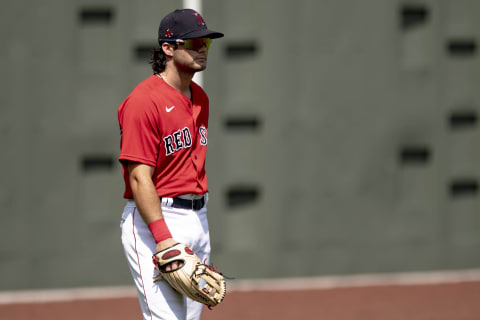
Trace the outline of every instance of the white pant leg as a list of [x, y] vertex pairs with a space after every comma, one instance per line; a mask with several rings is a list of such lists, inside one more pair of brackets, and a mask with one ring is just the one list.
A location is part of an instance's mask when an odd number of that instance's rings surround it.
[[[144, 319], [193, 320], [200, 319], [203, 304], [191, 300], [175, 292], [166, 281], [153, 282], [153, 276], [155, 272], [152, 257], [155, 250], [155, 243], [149, 229], [141, 217], [133, 202], [129, 201], [125, 207], [122, 219], [122, 242], [127, 259], [137, 290], [139, 300]], [[210, 254], [210, 245], [207, 216], [205, 208], [199, 211], [162, 207], [165, 220], [175, 240], [189, 245], [202, 261], [208, 262]]]
[[[166, 222], [172, 234], [173, 239], [181, 243], [186, 243], [195, 253], [203, 263], [208, 264], [210, 257], [210, 243], [208, 221], [206, 208], [196, 211], [166, 207], [162, 207], [163, 214]], [[187, 309], [187, 320], [199, 320], [204, 305], [186, 297]]]

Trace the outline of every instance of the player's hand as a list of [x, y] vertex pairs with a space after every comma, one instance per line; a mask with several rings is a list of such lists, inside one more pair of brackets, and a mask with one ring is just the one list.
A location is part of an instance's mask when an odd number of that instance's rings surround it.
[[[179, 243], [172, 238], [168, 238], [156, 244], [156, 252], [159, 252], [173, 246]], [[169, 272], [170, 271], [177, 269], [182, 266], [180, 264], [180, 263], [176, 261], [173, 261], [173, 262], [165, 266], [165, 271]]]

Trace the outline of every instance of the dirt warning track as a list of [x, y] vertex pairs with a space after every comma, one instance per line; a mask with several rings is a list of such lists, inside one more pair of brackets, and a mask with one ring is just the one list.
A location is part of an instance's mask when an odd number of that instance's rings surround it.
[[[233, 284], [223, 303], [212, 310], [204, 309], [202, 320], [271, 319], [321, 319], [344, 320], [425, 320], [429, 319], [442, 320], [480, 320], [480, 279], [476, 279], [480, 273], [466, 272], [442, 274], [436, 273], [403, 275], [394, 277], [374, 276], [328, 277], [312, 279], [299, 279], [237, 282]], [[134, 289], [129, 287], [125, 288], [50, 290], [30, 292], [0, 293], [0, 319], [10, 320], [55, 319], [82, 320], [86, 319], [119, 320], [141, 319], [140, 312]]]

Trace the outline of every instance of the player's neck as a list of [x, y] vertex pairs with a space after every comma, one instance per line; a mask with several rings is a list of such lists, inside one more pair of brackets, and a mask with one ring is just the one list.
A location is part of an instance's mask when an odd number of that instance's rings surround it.
[[193, 73], [184, 73], [177, 71], [164, 70], [160, 75], [166, 83], [186, 96], [190, 99], [190, 85], [193, 77]]

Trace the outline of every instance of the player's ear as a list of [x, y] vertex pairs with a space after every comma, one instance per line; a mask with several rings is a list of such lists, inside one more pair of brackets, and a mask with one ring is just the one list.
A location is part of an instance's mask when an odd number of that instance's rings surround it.
[[173, 56], [174, 46], [172, 44], [165, 42], [163, 42], [161, 46], [162, 49], [166, 56], [171, 57]]

